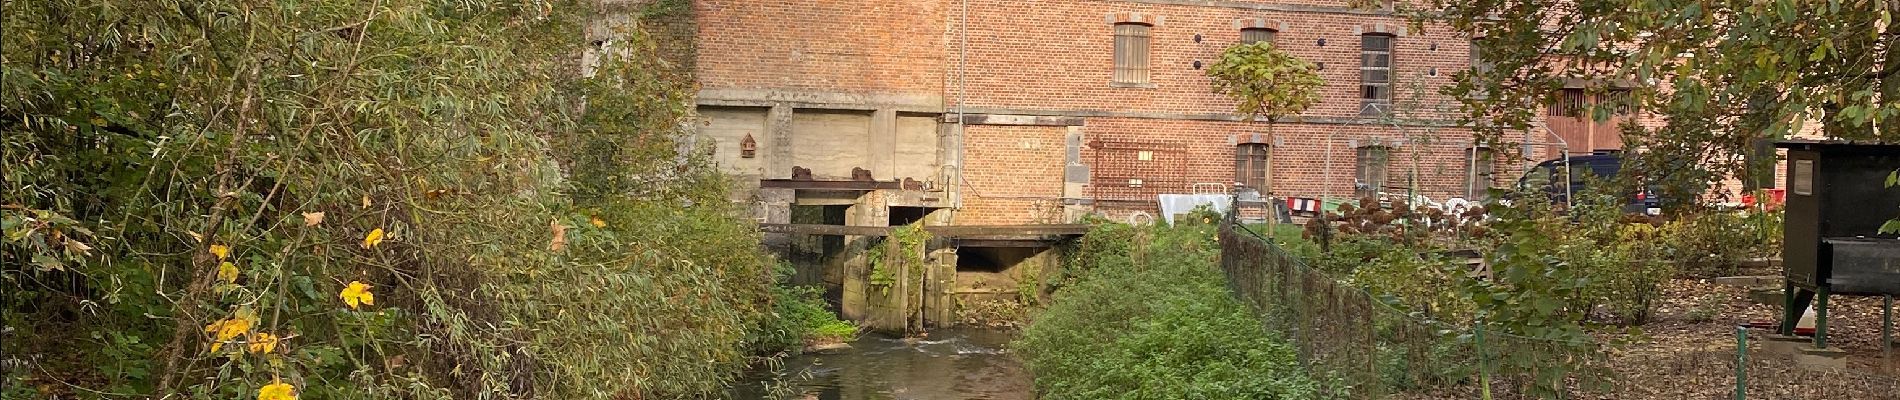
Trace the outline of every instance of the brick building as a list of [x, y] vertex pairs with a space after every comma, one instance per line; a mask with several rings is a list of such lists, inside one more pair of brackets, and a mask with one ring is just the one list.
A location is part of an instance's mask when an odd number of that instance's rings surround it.
[[[1437, 93], [1455, 73], [1474, 65], [1471, 36], [1431, 26], [1417, 33], [1388, 11], [1352, 8], [1346, 0], [1251, 1], [1247, 0], [697, 0], [693, 6], [701, 138], [712, 142], [714, 160], [739, 177], [734, 199], [754, 205], [762, 222], [879, 227], [925, 220], [932, 225], [1024, 226], [1069, 223], [1090, 212], [1116, 219], [1158, 217], [1157, 195], [1229, 191], [1238, 183], [1277, 196], [1344, 199], [1376, 192], [1416, 191], [1435, 200], [1470, 196], [1512, 179], [1525, 160], [1495, 160], [1493, 149], [1475, 148], [1469, 131], [1448, 120], [1456, 102]], [[1204, 71], [1228, 45], [1263, 39], [1321, 67], [1324, 99], [1294, 122], [1242, 121], [1232, 114], [1233, 102], [1215, 93]], [[1574, 154], [1617, 147], [1614, 133], [1554, 109], [1552, 128], [1524, 136], [1529, 143], [1571, 142]], [[771, 238], [793, 254], [845, 254], [863, 238], [825, 239], [795, 235]], [[1002, 272], [1036, 253], [964, 248], [964, 258], [1005, 265], [958, 270]], [[959, 293], [988, 278], [958, 272], [952, 290]], [[849, 258], [824, 261], [849, 271]]]

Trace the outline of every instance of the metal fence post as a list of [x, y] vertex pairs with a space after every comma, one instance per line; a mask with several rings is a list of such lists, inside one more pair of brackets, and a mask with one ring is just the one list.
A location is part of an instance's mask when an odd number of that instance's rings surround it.
[[1484, 324], [1481, 319], [1475, 326], [1476, 330], [1476, 342], [1479, 353], [1479, 366], [1478, 370], [1481, 387], [1481, 396], [1482, 400], [1492, 400], [1490, 375], [1488, 367], [1489, 364], [1488, 349], [1485, 342], [1485, 334]]
[[1827, 346], [1827, 337], [1829, 306], [1828, 302], [1830, 293], [1829, 288], [1823, 285], [1817, 289], [1816, 300], [1816, 312], [1815, 335], [1813, 339], [1813, 344], [1816, 349], [1825, 349]]
[[1885, 295], [1883, 301], [1882, 349], [1884, 358], [1892, 358], [1893, 342], [1894, 344], [1893, 333], [1893, 295]]
[[1747, 378], [1746, 369], [1746, 354], [1748, 350], [1747, 337], [1747, 333], [1744, 326], [1736, 326], [1737, 351], [1736, 360], [1736, 377], [1735, 400], [1746, 400], [1746, 382]]

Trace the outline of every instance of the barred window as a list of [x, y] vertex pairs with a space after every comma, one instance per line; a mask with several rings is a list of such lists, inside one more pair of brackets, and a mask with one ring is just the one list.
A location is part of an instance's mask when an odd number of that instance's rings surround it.
[[1495, 175], [1496, 152], [1492, 149], [1481, 147], [1472, 148], [1470, 170], [1468, 174], [1468, 190], [1467, 197], [1471, 199], [1483, 199], [1487, 194], [1489, 189], [1496, 184]]
[[1264, 195], [1268, 192], [1268, 176], [1270, 169], [1269, 145], [1256, 143], [1245, 143], [1237, 146], [1235, 154], [1236, 172], [1235, 181]]
[[1387, 185], [1387, 170], [1389, 151], [1386, 147], [1376, 145], [1357, 148], [1356, 167], [1355, 194], [1359, 198], [1374, 197]]
[[1275, 30], [1266, 28], [1246, 28], [1241, 30], [1241, 43], [1246, 44], [1250, 44], [1260, 42], [1273, 42], [1277, 32]]
[[1583, 109], [1587, 106], [1586, 95], [1583, 89], [1564, 89], [1559, 92], [1555, 102], [1550, 105], [1548, 111], [1548, 116], [1557, 117], [1565, 117], [1578, 118], [1583, 115]]
[[1634, 111], [1634, 100], [1629, 89], [1612, 89], [1603, 95], [1603, 99], [1600, 103], [1611, 107], [1612, 114], [1617, 116], [1628, 115]]
[[[1481, 38], [1476, 38], [1471, 40], [1469, 47], [1470, 53], [1470, 65], [1478, 80], [1480, 80], [1473, 83], [1482, 83], [1495, 68], [1495, 64], [1486, 60], [1483, 56], [1482, 52], [1484, 45], [1484, 40]], [[1489, 93], [1481, 85], [1478, 90], [1474, 90], [1471, 94], [1473, 98], [1482, 99], [1488, 98]]]
[[1114, 59], [1114, 83], [1144, 84], [1149, 82], [1149, 48], [1150, 38], [1149, 33], [1150, 25], [1137, 23], [1116, 23], [1114, 27], [1115, 42]]
[[1361, 66], [1362, 100], [1361, 111], [1363, 115], [1384, 115], [1389, 111], [1392, 94], [1392, 36], [1380, 34], [1368, 34], [1362, 36], [1362, 62]]

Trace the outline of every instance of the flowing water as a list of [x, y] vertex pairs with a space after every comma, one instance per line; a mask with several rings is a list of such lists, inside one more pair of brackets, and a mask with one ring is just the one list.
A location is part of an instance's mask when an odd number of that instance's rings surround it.
[[1015, 358], [1004, 349], [1011, 335], [1004, 331], [969, 329], [945, 329], [931, 332], [928, 337], [908, 339], [874, 333], [867, 334], [850, 343], [852, 348], [825, 354], [810, 354], [787, 358], [779, 367], [756, 370], [734, 386], [730, 397], [734, 399], [857, 400], [1032, 400], [1030, 377]]

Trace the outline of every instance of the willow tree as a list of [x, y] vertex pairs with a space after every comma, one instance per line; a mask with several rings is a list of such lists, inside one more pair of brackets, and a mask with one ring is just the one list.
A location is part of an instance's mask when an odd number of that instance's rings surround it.
[[[1589, 90], [1604, 90], [1611, 81], [1633, 87], [1631, 101], [1645, 112], [1661, 117], [1653, 128], [1626, 123], [1620, 128], [1627, 148], [1640, 151], [1638, 167], [1661, 179], [1677, 198], [1693, 198], [1718, 178], [1733, 176], [1751, 179], [1772, 175], [1772, 157], [1749, 157], [1760, 141], [1816, 130], [1837, 139], [1900, 141], [1900, 67], [1893, 48], [1900, 31], [1891, 20], [1900, 0], [1499, 0], [1475, 1], [1433, 0], [1412, 10], [1416, 26], [1441, 26], [1472, 35], [1489, 67], [1459, 73], [1447, 92], [1462, 101], [1463, 121], [1472, 124], [1480, 135], [1495, 140], [1533, 126], [1539, 111], [1568, 82], [1596, 82]], [[1599, 105], [1589, 115], [1603, 121], [1612, 111]]]
[[1274, 124], [1285, 117], [1298, 118], [1299, 114], [1319, 101], [1319, 90], [1325, 83], [1317, 74], [1315, 65], [1277, 48], [1267, 41], [1237, 44], [1225, 50], [1219, 60], [1209, 67], [1206, 73], [1213, 80], [1215, 91], [1235, 100], [1235, 112], [1245, 121], [1254, 121], [1264, 118], [1267, 124], [1269, 136], [1274, 136]]

